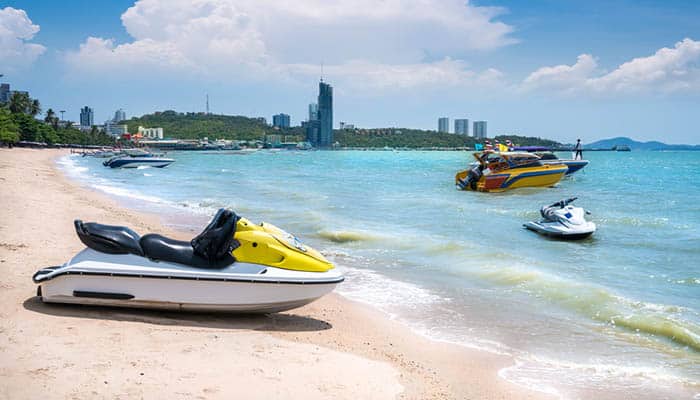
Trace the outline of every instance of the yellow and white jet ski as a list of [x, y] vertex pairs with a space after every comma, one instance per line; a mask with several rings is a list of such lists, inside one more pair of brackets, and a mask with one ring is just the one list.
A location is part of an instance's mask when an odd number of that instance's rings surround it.
[[345, 277], [317, 251], [303, 244], [294, 236], [270, 224], [264, 223], [256, 225], [228, 210], [221, 209], [202, 233], [189, 242], [175, 240], [156, 234], [139, 235], [128, 227], [114, 226], [74, 221], [78, 236], [87, 247], [63, 265], [41, 269], [34, 274], [33, 281], [39, 285], [37, 292], [44, 302], [148, 308], [256, 313], [272, 313], [296, 308], [311, 302], [332, 291]]

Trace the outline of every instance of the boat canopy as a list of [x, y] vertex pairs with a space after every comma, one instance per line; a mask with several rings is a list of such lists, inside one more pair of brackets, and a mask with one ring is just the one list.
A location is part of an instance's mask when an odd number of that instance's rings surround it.
[[540, 157], [532, 153], [516, 152], [501, 152], [486, 151], [474, 153], [474, 156], [482, 166], [494, 169], [518, 168], [541, 165]]

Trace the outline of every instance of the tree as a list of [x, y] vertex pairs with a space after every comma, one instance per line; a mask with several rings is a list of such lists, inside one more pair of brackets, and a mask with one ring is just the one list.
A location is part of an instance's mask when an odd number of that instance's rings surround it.
[[29, 105], [28, 109], [28, 113], [32, 116], [35, 117], [35, 116], [40, 114], [41, 112], [41, 106], [39, 100], [35, 99], [33, 99]]
[[40, 142], [44, 141], [40, 128], [42, 126], [46, 126], [28, 114], [22, 113], [13, 113], [12, 116], [13, 122], [17, 125], [21, 140], [26, 141]]
[[47, 124], [50, 124], [53, 128], [54, 130], [58, 130], [58, 124], [59, 120], [52, 108], [49, 108], [46, 112], [46, 116], [44, 120]]
[[28, 94], [23, 92], [14, 92], [10, 98], [9, 105], [9, 109], [11, 113], [16, 114], [23, 114], [28, 113], [28, 111], [32, 102]]
[[12, 144], [18, 141], [20, 137], [17, 126], [12, 119], [10, 112], [4, 108], [0, 108], [0, 142]]

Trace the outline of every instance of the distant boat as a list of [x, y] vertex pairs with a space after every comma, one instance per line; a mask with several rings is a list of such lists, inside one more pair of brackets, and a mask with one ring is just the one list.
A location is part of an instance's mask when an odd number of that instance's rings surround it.
[[227, 154], [248, 155], [256, 152], [260, 149], [256, 148], [244, 148], [242, 149], [228, 151]]
[[631, 148], [629, 146], [625, 145], [615, 145], [617, 146], [613, 146], [612, 150], [620, 152], [630, 152], [631, 150]]
[[149, 152], [137, 149], [130, 149], [126, 150], [125, 149], [123, 154], [113, 157], [103, 163], [103, 165], [112, 168], [135, 168], [143, 166], [147, 166], [157, 168], [163, 168], [171, 164], [175, 161], [174, 159], [161, 157]]

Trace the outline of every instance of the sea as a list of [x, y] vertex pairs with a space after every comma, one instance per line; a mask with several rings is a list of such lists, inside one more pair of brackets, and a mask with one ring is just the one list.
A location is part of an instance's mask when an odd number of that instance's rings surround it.
[[[524, 188], [501, 193], [460, 192], [454, 185], [454, 175], [474, 160], [471, 152], [375, 151], [260, 151], [246, 155], [221, 152], [169, 152], [176, 162], [167, 168], [113, 169], [102, 167], [102, 159], [69, 155], [57, 161], [69, 177], [113, 197], [127, 207], [160, 215], [167, 225], [195, 234], [219, 208], [226, 207], [251, 220], [270, 222], [290, 232], [317, 249], [344, 271], [347, 279], [336, 291], [347, 298], [372, 306], [419, 334], [436, 340], [511, 356], [515, 364], [499, 371], [500, 377], [516, 384], [567, 399], [700, 399], [700, 152], [584, 152], [590, 165], [551, 188]], [[568, 197], [579, 197], [575, 204], [588, 209], [599, 230], [589, 239], [573, 242], [550, 240], [522, 228], [525, 222], [538, 219], [540, 207]]]

